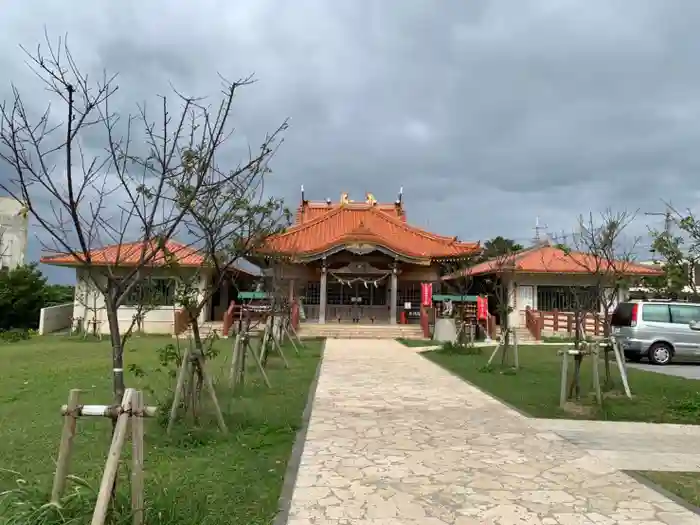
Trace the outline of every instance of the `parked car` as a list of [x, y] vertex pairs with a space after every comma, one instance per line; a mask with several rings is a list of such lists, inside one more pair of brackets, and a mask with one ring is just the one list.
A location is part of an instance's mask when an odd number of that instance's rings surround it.
[[686, 359], [700, 359], [700, 304], [694, 303], [640, 301], [619, 303], [611, 318], [611, 336], [617, 341], [628, 360], [637, 362], [647, 357], [652, 364], [663, 365], [669, 364], [675, 357]]

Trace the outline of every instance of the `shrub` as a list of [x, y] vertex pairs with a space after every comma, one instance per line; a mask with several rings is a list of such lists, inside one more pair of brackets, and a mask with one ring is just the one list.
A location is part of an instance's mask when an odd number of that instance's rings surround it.
[[29, 340], [36, 332], [30, 329], [16, 328], [12, 328], [14, 329], [4, 330], [0, 329], [0, 341], [7, 343], [13, 343], [21, 341]]

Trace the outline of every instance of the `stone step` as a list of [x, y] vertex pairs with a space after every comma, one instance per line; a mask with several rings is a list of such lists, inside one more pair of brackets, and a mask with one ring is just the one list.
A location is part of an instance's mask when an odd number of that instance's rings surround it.
[[316, 324], [308, 323], [301, 326], [299, 332], [300, 337], [354, 338], [383, 339], [394, 339], [398, 338], [417, 339], [424, 339], [421, 327], [417, 325], [369, 325], [347, 324]]

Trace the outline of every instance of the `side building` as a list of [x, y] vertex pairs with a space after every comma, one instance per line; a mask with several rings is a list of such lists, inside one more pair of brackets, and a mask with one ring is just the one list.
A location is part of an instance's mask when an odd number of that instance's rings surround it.
[[22, 204], [10, 197], [0, 197], [0, 270], [11, 269], [24, 264], [25, 260], [28, 240], [28, 229], [29, 223], [27, 214]]

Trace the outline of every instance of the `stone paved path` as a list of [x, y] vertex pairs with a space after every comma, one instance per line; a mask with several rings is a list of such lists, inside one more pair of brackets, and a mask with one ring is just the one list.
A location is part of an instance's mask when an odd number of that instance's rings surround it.
[[658, 494], [551, 431], [539, 431], [530, 421], [396, 342], [373, 340], [328, 340], [305, 446], [291, 504], [288, 525], [615, 525], [679, 525], [700, 524], [700, 517]]
[[541, 431], [552, 431], [617, 468], [624, 470], [693, 471], [700, 471], [700, 425], [680, 425], [627, 422], [586, 421], [534, 419], [531, 424]]

